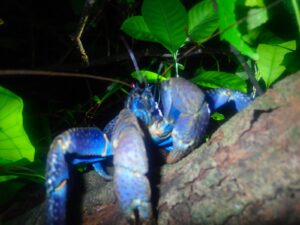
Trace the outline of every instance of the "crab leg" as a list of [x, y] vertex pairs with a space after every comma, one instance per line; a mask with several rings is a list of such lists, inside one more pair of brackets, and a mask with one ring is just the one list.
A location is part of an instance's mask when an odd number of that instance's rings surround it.
[[67, 183], [69, 176], [70, 166], [85, 163], [92, 164], [98, 173], [105, 178], [111, 178], [103, 169], [100, 161], [106, 158], [112, 156], [112, 152], [109, 141], [107, 140], [106, 135], [96, 128], [74, 128], [69, 130], [68, 130], [56, 137], [50, 147], [47, 160], [46, 176], [47, 204], [48, 213], [47, 224], [64, 224], [65, 222], [67, 193]]
[[205, 101], [205, 96], [201, 90], [197, 86], [186, 80], [181, 78], [173, 78], [163, 83], [161, 90], [163, 109], [164, 115], [168, 122], [174, 126], [171, 134], [173, 146], [167, 160], [168, 163], [172, 163], [176, 162], [186, 155], [197, 145], [198, 145], [206, 129], [209, 119], [209, 111], [207, 103]]
[[144, 135], [138, 123], [136, 116], [128, 109], [123, 109], [119, 115], [114, 128], [111, 141], [115, 155], [113, 161], [115, 169], [114, 176], [114, 185], [118, 200], [121, 208], [127, 218], [134, 221], [138, 218], [144, 222], [152, 217], [152, 210], [150, 200], [150, 196], [151, 194], [149, 182], [146, 176], [148, 172], [148, 163], [144, 141]]
[[218, 88], [216, 89], [212, 89], [207, 91], [206, 94], [206, 101], [208, 102], [210, 110], [213, 112], [217, 110], [219, 108], [228, 103], [233, 102], [235, 110], [239, 112], [240, 111], [251, 103], [253, 100], [249, 95], [242, 93], [238, 91], [225, 88]]

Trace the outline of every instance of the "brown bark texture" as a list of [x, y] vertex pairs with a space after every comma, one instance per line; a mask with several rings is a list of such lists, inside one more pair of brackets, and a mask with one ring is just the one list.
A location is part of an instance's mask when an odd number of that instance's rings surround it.
[[258, 98], [246, 109], [236, 115], [214, 133], [210, 141], [199, 148], [175, 165], [165, 166], [162, 171], [162, 175], [158, 208], [159, 213], [158, 224], [267, 224], [300, 224], [300, 74], [298, 73], [280, 82], [262, 96]]
[[[216, 131], [208, 142], [202, 145], [176, 164], [164, 165], [161, 170], [161, 178], [158, 185], [159, 199], [155, 207], [157, 211], [157, 223], [161, 225], [190, 224], [208, 225], [239, 224], [243, 225], [254, 224], [300, 224], [300, 72], [286, 78], [278, 83], [244, 110], [233, 117]], [[119, 209], [113, 189], [112, 182], [105, 182], [93, 172], [89, 172], [84, 177], [86, 185], [81, 201], [81, 207], [77, 213], [80, 219], [75, 224], [103, 225], [108, 224], [128, 224]], [[18, 217], [5, 224], [44, 224], [45, 203]]]

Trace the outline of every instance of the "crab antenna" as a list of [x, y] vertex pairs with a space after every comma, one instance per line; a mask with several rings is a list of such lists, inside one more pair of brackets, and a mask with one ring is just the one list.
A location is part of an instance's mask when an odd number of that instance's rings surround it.
[[156, 82], [154, 86], [154, 93], [153, 91], [154, 95], [154, 98], [157, 99], [157, 102], [160, 102], [160, 98], [158, 86], [160, 82], [160, 78], [159, 75], [161, 72], [163, 68], [163, 63], [162, 61], [159, 65], [157, 73], [157, 77]]
[[120, 37], [127, 50], [132, 61], [135, 69], [138, 74], [138, 80], [141, 84], [142, 83], [144, 82], [146, 84], [147, 84], [147, 80], [146, 79], [141, 73], [137, 62], [133, 52], [130, 48], [127, 42], [123, 36]]

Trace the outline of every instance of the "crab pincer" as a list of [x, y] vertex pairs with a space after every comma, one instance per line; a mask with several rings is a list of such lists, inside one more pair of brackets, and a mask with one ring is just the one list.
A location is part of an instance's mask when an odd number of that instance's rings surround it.
[[148, 162], [145, 144], [144, 135], [139, 125], [138, 119], [136, 117], [129, 109], [123, 109], [119, 115], [113, 131], [111, 141], [114, 153], [114, 158], [113, 162], [115, 169], [113, 181], [114, 180], [115, 191], [121, 208], [128, 220], [134, 221], [138, 220], [143, 221], [151, 220], [152, 216], [152, 208], [150, 200], [151, 198], [151, 191], [149, 182], [147, 178], [148, 168]]

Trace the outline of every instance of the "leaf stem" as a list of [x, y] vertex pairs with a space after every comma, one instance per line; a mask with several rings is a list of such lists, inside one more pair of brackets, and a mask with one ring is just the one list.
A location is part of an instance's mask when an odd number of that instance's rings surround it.
[[291, 0], [295, 13], [296, 19], [297, 20], [299, 35], [300, 33], [300, 16], [299, 9], [300, 11], [299, 6], [297, 0]]
[[175, 63], [175, 71], [176, 77], [179, 77], [178, 65], [178, 61], [177, 56], [178, 50], [173, 54], [173, 58]]

